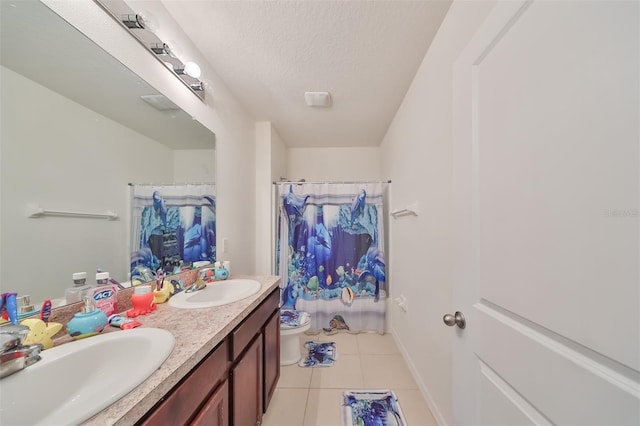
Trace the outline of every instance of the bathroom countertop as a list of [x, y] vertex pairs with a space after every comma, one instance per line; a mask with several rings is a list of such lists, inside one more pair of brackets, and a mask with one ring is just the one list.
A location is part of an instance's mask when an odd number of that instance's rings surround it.
[[146, 413], [182, 379], [278, 286], [279, 276], [234, 276], [230, 278], [240, 278], [255, 279], [261, 283], [261, 289], [254, 295], [230, 304], [216, 307], [199, 309], [179, 309], [170, 306], [166, 303], [158, 305], [158, 309], [150, 314], [136, 318], [146, 327], [161, 328], [169, 331], [175, 336], [175, 345], [172, 352], [162, 366], [137, 387], [118, 401], [86, 421], [86, 425], [132, 425]]

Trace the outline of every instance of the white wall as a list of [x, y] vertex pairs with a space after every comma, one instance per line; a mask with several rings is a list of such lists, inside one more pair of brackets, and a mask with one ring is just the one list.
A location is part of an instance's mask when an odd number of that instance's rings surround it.
[[255, 165], [254, 122], [171, 17], [161, 2], [155, 1], [136, 2], [139, 7], [152, 13], [160, 24], [164, 37], [178, 42], [185, 55], [197, 62], [202, 70], [202, 80], [207, 79], [215, 89], [215, 95], [206, 94], [206, 103], [202, 102], [153, 57], [150, 53], [94, 2], [89, 0], [73, 1], [43, 0], [43, 2], [147, 82], [216, 134], [217, 230], [217, 243], [220, 248], [223, 239], [228, 239], [227, 252], [218, 255], [232, 261], [234, 274], [253, 274], [255, 269]]
[[[2, 152], [0, 173], [2, 214], [1, 221], [0, 280], [4, 292], [11, 290], [31, 295], [33, 302], [38, 303], [45, 299], [63, 296], [65, 288], [72, 284], [72, 272], [87, 271], [89, 281], [93, 280], [91, 273], [99, 267], [108, 271], [118, 280], [126, 280], [129, 262], [127, 217], [129, 206], [128, 182], [171, 182], [173, 175], [173, 154], [171, 149], [74, 102], [4, 67], [0, 67]], [[116, 221], [51, 217], [32, 219], [25, 217], [25, 205], [34, 202], [48, 209], [101, 213], [109, 209], [121, 215]], [[143, 167], [140, 158], [151, 164], [163, 167]]]
[[216, 181], [216, 158], [215, 149], [198, 149], [194, 150], [173, 150], [173, 183], [210, 183]]
[[256, 228], [256, 274], [271, 275], [274, 249], [273, 228], [274, 221], [273, 190], [272, 182], [277, 181], [286, 174], [287, 155], [287, 147], [270, 122], [257, 122], [256, 127]]
[[452, 303], [451, 191], [452, 180], [452, 118], [452, 65], [462, 49], [469, 41], [495, 3], [491, 2], [454, 1], [425, 57], [381, 145], [382, 169], [385, 177], [393, 179], [391, 209], [401, 208], [416, 201], [420, 204], [420, 215], [391, 220], [390, 263], [390, 288], [392, 298], [404, 293], [409, 302], [408, 313], [404, 312], [391, 302], [389, 311], [391, 330], [420, 385], [439, 424], [452, 423], [451, 386], [451, 340], [454, 330], [443, 325], [442, 315], [456, 310]]
[[[282, 178], [287, 176], [288, 162], [288, 148], [273, 126], [271, 129], [271, 176], [270, 183], [280, 181]], [[270, 239], [269, 243], [270, 251], [270, 267], [269, 274], [275, 274], [276, 238], [276, 230], [275, 223], [279, 213], [279, 202], [276, 193], [275, 186], [271, 184], [271, 196], [272, 204], [270, 207]]]
[[289, 150], [285, 143], [275, 129], [271, 126], [271, 182], [278, 181], [283, 177], [286, 177], [288, 169], [288, 152]]
[[271, 202], [271, 122], [258, 122], [255, 126], [256, 137], [255, 161], [256, 167], [255, 177], [256, 199], [256, 242], [255, 247], [256, 273], [261, 274], [269, 274], [270, 270], [271, 246], [270, 248]]
[[379, 147], [354, 147], [350, 148], [288, 148], [288, 168], [286, 176], [288, 180], [295, 181], [302, 179], [309, 181], [376, 181], [386, 179], [381, 170], [381, 156]]

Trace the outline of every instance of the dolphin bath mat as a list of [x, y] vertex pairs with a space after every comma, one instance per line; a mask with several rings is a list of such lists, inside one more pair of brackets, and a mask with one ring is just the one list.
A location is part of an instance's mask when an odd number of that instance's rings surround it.
[[319, 342], [307, 341], [304, 346], [308, 351], [307, 355], [302, 358], [299, 362], [299, 366], [304, 367], [325, 367], [333, 365], [337, 357], [336, 346], [335, 342]]
[[342, 408], [342, 426], [372, 426], [376, 425], [395, 426], [403, 426], [407, 425], [394, 392], [387, 390], [365, 390], [361, 391], [351, 391], [343, 393]]

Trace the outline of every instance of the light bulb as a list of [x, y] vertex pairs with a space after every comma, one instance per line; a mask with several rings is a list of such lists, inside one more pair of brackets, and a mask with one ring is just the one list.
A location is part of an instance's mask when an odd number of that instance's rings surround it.
[[184, 72], [188, 75], [194, 78], [199, 78], [201, 74], [201, 69], [195, 62], [189, 61], [185, 63]]
[[208, 79], [202, 79], [202, 83], [204, 88], [206, 92], [212, 95], [215, 93], [214, 86], [213, 88], [213, 83]]
[[166, 43], [168, 43], [170, 47], [168, 54], [173, 58], [181, 60], [181, 62], [185, 62], [182, 59], [183, 54], [182, 49], [180, 44], [174, 40], [170, 40]]
[[159, 25], [157, 20], [154, 15], [153, 15], [149, 12], [145, 10], [142, 10], [138, 15], [142, 18], [144, 27], [147, 30], [153, 33], [154, 33], [159, 29]]

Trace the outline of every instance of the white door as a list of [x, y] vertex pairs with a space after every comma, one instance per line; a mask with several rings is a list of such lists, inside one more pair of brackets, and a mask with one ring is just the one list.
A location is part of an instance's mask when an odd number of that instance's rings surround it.
[[466, 329], [454, 328], [454, 414], [456, 424], [584, 424], [605, 425], [640, 424], [639, 160], [640, 120], [639, 5], [637, 1], [511, 1], [498, 3], [485, 23], [461, 55], [454, 68], [454, 187], [456, 235], [453, 311], [461, 311], [466, 318]]

